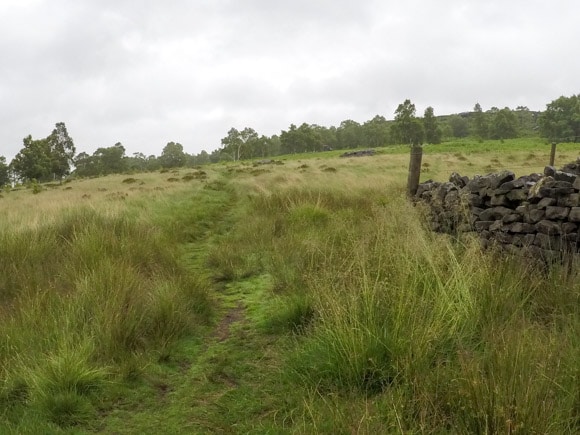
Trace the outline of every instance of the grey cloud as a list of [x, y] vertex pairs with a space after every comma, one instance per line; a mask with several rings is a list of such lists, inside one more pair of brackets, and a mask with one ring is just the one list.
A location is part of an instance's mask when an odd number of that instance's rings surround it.
[[580, 64], [574, 45], [580, 36], [575, 20], [580, 12], [580, 4], [571, 0], [535, 1], [475, 0], [409, 1], [371, 0], [366, 1], [338, 0], [275, 2], [268, 0], [156, 1], [104, 0], [36, 0], [0, 4], [0, 119], [0, 154], [11, 158], [21, 147], [21, 138], [28, 134], [41, 138], [49, 134], [55, 122], [65, 121], [79, 149], [87, 152], [122, 141], [130, 152], [159, 153], [168, 140], [180, 141], [188, 152], [212, 151], [231, 127], [250, 126], [265, 134], [274, 134], [294, 123], [338, 124], [343, 118], [365, 122], [377, 113], [391, 119], [398, 104], [410, 97], [420, 111], [430, 104], [440, 114], [470, 110], [477, 101], [485, 108], [522, 105], [541, 110], [552, 98], [578, 92], [577, 78]]

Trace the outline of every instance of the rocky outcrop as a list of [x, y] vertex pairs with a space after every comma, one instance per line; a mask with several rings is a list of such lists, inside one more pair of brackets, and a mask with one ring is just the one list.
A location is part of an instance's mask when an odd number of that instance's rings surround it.
[[448, 182], [435, 182], [430, 180], [419, 185], [415, 199], [426, 204], [433, 230], [453, 234], [464, 232], [474, 232], [478, 233], [484, 246], [495, 245], [511, 250], [517, 249], [544, 256], [557, 256], [564, 252], [580, 252], [580, 157], [577, 162], [569, 164], [558, 170], [552, 167], [546, 167], [543, 174], [533, 174], [517, 178], [513, 172], [506, 171], [470, 178], [455, 173], [451, 174]]
[[368, 150], [362, 150], [352, 151], [346, 152], [340, 155], [340, 157], [358, 157], [373, 156], [376, 154], [375, 150], [371, 149], [366, 149]]

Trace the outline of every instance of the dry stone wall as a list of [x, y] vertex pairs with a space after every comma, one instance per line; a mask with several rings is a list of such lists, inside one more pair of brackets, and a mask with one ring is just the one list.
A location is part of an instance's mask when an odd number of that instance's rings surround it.
[[543, 174], [533, 174], [516, 178], [514, 172], [506, 171], [470, 178], [453, 173], [448, 182], [441, 183], [430, 180], [420, 184], [414, 199], [427, 205], [431, 226], [434, 231], [456, 234], [463, 232], [475, 232], [479, 234], [484, 247], [495, 245], [511, 251], [525, 252], [535, 256], [540, 255], [544, 257], [561, 257], [562, 253], [580, 253], [580, 157], [576, 162], [568, 164], [559, 170], [550, 166], [546, 167]]

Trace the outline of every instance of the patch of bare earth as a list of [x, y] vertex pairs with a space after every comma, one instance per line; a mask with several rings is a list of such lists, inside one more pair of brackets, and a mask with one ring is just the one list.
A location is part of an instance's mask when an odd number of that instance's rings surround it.
[[222, 342], [226, 340], [230, 337], [231, 333], [231, 325], [239, 322], [244, 319], [244, 307], [242, 303], [238, 302], [236, 306], [230, 309], [225, 315], [217, 326], [213, 334], [213, 338], [214, 336], [218, 342]]

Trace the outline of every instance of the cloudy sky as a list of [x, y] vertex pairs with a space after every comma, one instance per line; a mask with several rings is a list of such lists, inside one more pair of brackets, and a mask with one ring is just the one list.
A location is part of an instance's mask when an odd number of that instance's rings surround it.
[[190, 153], [216, 150], [229, 129], [251, 127], [266, 135], [278, 134], [290, 125], [304, 122], [330, 126], [349, 118], [362, 123], [379, 113], [391, 120], [397, 105], [409, 97], [420, 114], [431, 105], [439, 115], [471, 110], [477, 101], [484, 108], [522, 105], [538, 111], [555, 98], [580, 93], [580, 25], [580, 2], [576, 0], [168, 0], [0, 0], [0, 154], [10, 160], [22, 147], [22, 139], [30, 133], [35, 139], [48, 136], [57, 122], [65, 122], [79, 153], [123, 142], [129, 156], [135, 152], [159, 155], [167, 142], [177, 141]]

